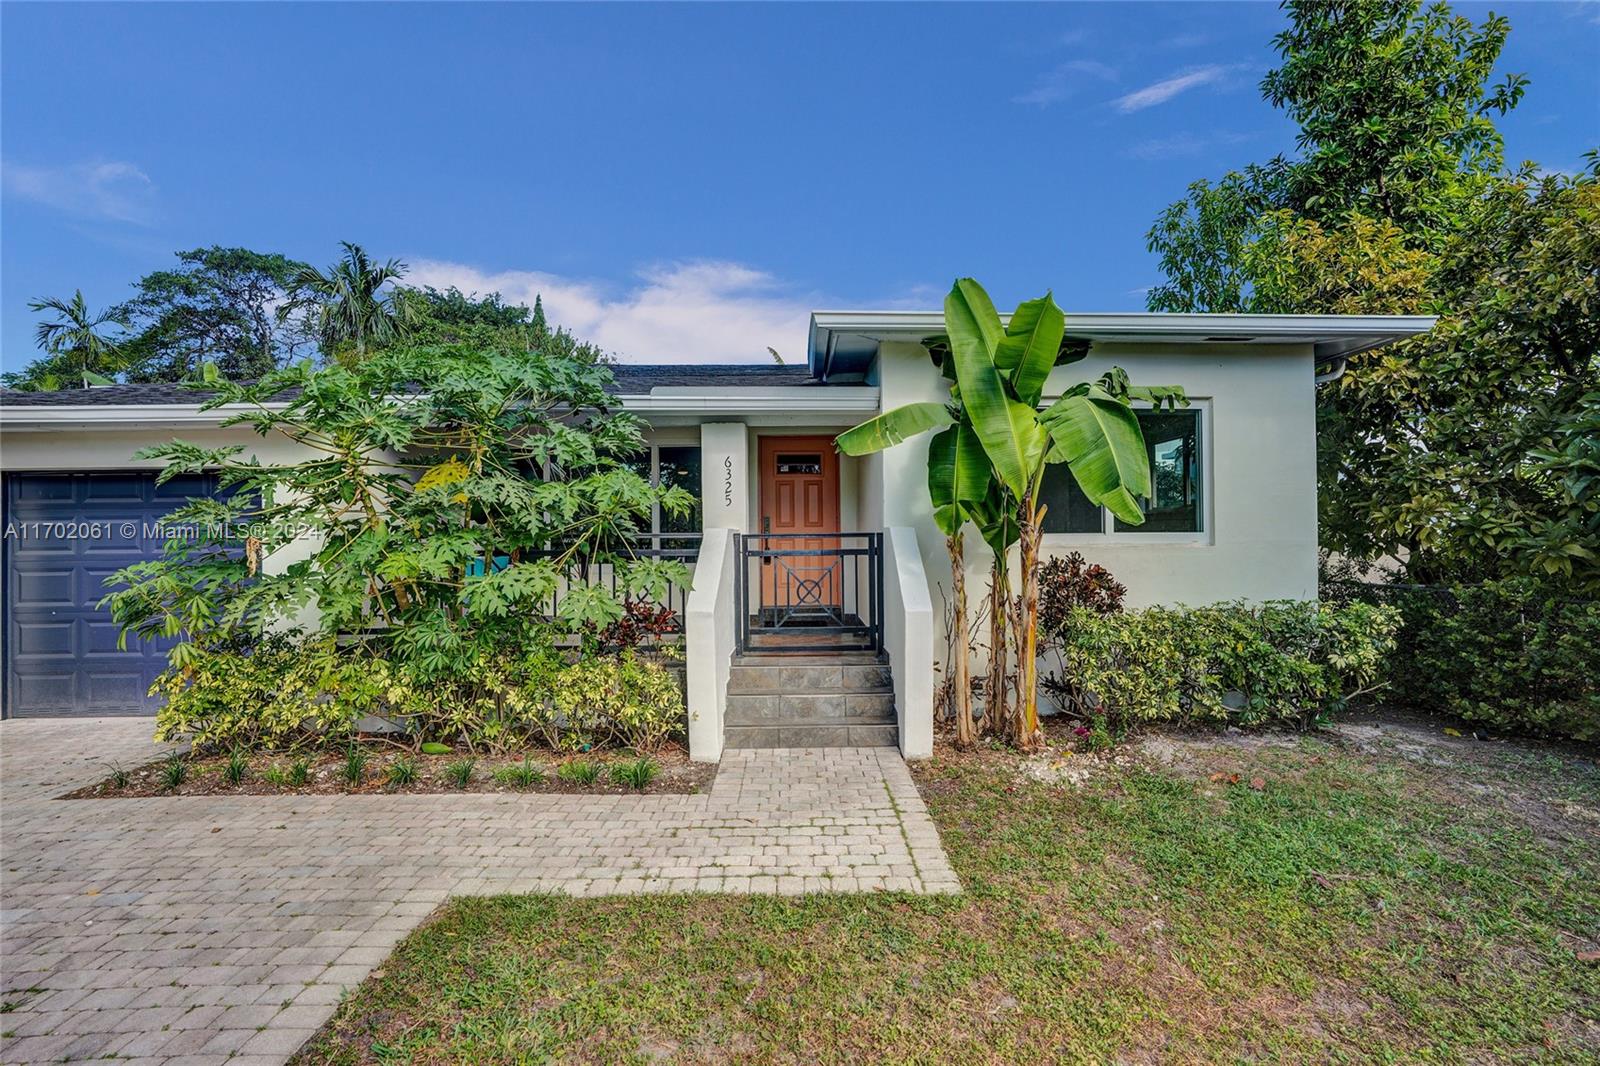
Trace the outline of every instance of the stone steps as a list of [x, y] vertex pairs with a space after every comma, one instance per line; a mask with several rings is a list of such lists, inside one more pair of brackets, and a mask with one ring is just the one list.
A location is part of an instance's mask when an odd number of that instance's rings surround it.
[[736, 657], [730, 671], [725, 729], [725, 746], [733, 748], [893, 746], [899, 743], [891, 673], [884, 657], [871, 653], [792, 654], [755, 653]]
[[784, 724], [763, 726], [728, 726], [725, 730], [725, 747], [729, 749], [769, 748], [884, 747], [898, 746], [898, 731], [894, 724], [850, 725]]

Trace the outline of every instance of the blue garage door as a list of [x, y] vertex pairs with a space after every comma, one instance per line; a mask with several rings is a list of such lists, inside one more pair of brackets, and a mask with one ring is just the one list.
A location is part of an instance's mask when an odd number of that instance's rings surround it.
[[100, 474], [11, 474], [5, 478], [4, 575], [5, 621], [4, 699], [6, 716], [120, 715], [153, 713], [157, 703], [146, 692], [165, 665], [168, 642], [146, 642], [130, 637], [125, 650], [118, 649], [118, 628], [97, 604], [105, 593], [104, 578], [128, 564], [158, 556], [162, 548], [161, 519], [191, 496], [212, 492], [215, 480], [202, 475], [177, 477], [158, 487], [152, 474], [128, 472]]

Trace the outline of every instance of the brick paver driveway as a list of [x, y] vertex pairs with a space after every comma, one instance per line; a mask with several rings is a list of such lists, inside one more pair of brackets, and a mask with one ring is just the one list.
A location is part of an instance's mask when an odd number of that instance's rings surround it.
[[486, 795], [190, 798], [64, 801], [53, 797], [103, 777], [112, 760], [129, 767], [154, 756], [148, 718], [67, 721], [13, 720], [0, 724], [0, 983], [8, 1009], [0, 1015], [0, 1063], [116, 1057], [141, 1063], [279, 1063], [288, 1057], [410, 929], [450, 894], [563, 891], [586, 895], [662, 891], [798, 892], [871, 890], [954, 891], [958, 886], [908, 771], [892, 748], [729, 752], [709, 795], [613, 797]]

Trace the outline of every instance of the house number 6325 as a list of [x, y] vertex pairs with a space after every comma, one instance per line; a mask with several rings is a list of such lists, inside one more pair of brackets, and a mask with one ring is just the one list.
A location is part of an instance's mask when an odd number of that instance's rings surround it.
[[725, 474], [724, 494], [725, 506], [731, 508], [733, 504], [733, 465], [731, 456], [725, 456], [724, 460]]

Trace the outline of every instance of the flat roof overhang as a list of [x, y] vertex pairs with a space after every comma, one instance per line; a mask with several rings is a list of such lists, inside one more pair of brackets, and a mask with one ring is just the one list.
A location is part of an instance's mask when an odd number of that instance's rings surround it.
[[[1310, 344], [1318, 366], [1430, 330], [1437, 320], [1434, 316], [1283, 315], [1132, 312], [1066, 315], [1066, 336], [1098, 343], [1181, 345], [1229, 348], [1255, 344], [1283, 345]], [[945, 331], [942, 311], [815, 311], [810, 317], [808, 359], [813, 376], [825, 381], [831, 373], [863, 370], [882, 342], [889, 341], [917, 342]]]

